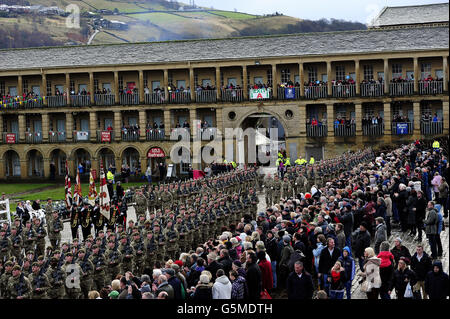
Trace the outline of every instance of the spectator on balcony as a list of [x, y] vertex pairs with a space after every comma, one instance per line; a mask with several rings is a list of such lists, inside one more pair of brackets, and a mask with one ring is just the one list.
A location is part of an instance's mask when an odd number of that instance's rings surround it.
[[311, 122], [312, 127], [313, 126], [317, 126], [318, 124], [318, 122], [314, 117]]
[[435, 113], [432, 120], [434, 122], [438, 122], [439, 120], [438, 115], [437, 117], [437, 113]]
[[146, 85], [144, 88], [144, 93], [146, 94], [150, 94], [150, 91], [148, 87]]
[[190, 128], [190, 125], [187, 121], [186, 119], [183, 124], [183, 128]]
[[334, 127], [337, 128], [338, 128], [341, 123], [342, 122], [338, 119], [337, 118], [334, 122]]
[[109, 131], [113, 131], [113, 129], [111, 125], [109, 124], [106, 130]]

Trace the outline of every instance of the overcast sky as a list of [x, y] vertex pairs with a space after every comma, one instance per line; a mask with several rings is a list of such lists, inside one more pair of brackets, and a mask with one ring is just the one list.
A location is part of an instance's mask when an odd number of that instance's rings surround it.
[[[277, 11], [287, 15], [303, 19], [317, 20], [323, 18], [329, 18], [342, 19], [367, 23], [385, 6], [422, 5], [420, 4], [443, 3], [447, 2], [440, 0], [195, 0], [196, 5], [204, 7], [214, 7], [214, 9], [220, 9], [232, 11], [236, 10], [242, 12], [261, 15], [273, 13]], [[185, 0], [181, 2], [189, 3], [189, 0]]]

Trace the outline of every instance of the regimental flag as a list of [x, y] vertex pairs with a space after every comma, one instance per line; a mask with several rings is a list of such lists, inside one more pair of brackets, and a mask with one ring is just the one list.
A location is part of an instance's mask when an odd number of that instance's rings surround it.
[[98, 194], [97, 193], [95, 185], [95, 181], [93, 175], [92, 176], [92, 171], [91, 169], [90, 176], [89, 188], [88, 199], [89, 203], [93, 206], [95, 205], [95, 199], [96, 199]]
[[100, 169], [100, 183], [99, 196], [100, 212], [105, 218], [110, 219], [110, 201], [109, 194], [107, 186], [106, 179], [102, 163]]
[[285, 99], [295, 99], [295, 88], [285, 88]]
[[77, 168], [76, 184], [74, 190], [73, 203], [77, 205], [78, 207], [82, 205], [82, 194], [80, 178], [79, 171]]
[[69, 210], [73, 209], [72, 208], [72, 195], [71, 184], [69, 174], [68, 164], [66, 160], [65, 167], [65, 172], [66, 170], [65, 178], [65, 198], [66, 208]]

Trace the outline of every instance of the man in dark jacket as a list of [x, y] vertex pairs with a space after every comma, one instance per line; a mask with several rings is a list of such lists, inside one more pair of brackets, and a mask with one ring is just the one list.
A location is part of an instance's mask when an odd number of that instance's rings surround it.
[[270, 258], [271, 262], [272, 269], [273, 275], [273, 288], [275, 289], [277, 286], [277, 264], [279, 260], [277, 242], [276, 238], [275, 238], [273, 233], [270, 229], [267, 233], [267, 236], [265, 242], [266, 251]]
[[167, 277], [169, 285], [172, 286], [174, 294], [174, 299], [179, 300], [183, 299], [182, 296], [182, 286], [181, 282], [175, 275], [175, 270], [170, 268], [163, 270], [163, 274]]
[[167, 278], [165, 275], [160, 275], [158, 278], [158, 286], [154, 285], [153, 290], [155, 291], [155, 295], [158, 296], [160, 292], [164, 291], [168, 294], [168, 298], [166, 299], [174, 299], [174, 290], [172, 286], [168, 283]]
[[406, 258], [403, 257], [399, 260], [397, 269], [394, 273], [393, 283], [393, 287], [396, 291], [397, 299], [404, 299], [405, 291], [409, 282], [411, 288], [417, 283], [415, 272], [410, 269], [407, 266], [406, 262]]
[[422, 289], [423, 299], [427, 299], [427, 294], [425, 290], [425, 278], [428, 273], [432, 270], [432, 262], [428, 254], [424, 250], [422, 245], [418, 245], [416, 248], [416, 253], [412, 256], [411, 261], [411, 269], [415, 272], [417, 281], [417, 285]]
[[439, 224], [438, 215], [436, 210], [434, 207], [434, 203], [435, 202], [431, 201], [427, 203], [427, 211], [426, 220], [424, 220], [425, 228], [425, 232], [428, 238], [431, 251], [431, 257], [436, 260], [438, 253], [437, 243], [438, 225]]
[[359, 259], [359, 264], [361, 271], [364, 271], [363, 267], [364, 257], [364, 250], [368, 247], [369, 247], [371, 242], [371, 238], [370, 234], [367, 229], [367, 223], [363, 221], [360, 226], [359, 229], [354, 232], [353, 235], [352, 247], [355, 253], [355, 259]]
[[341, 250], [335, 246], [335, 242], [333, 238], [327, 238], [327, 247], [322, 250], [320, 255], [319, 266], [319, 276], [323, 281], [323, 285], [327, 292], [329, 285], [328, 279], [327, 281], [328, 274], [331, 270], [335, 263], [341, 255]]
[[313, 284], [311, 275], [304, 271], [303, 263], [301, 261], [297, 261], [294, 265], [294, 271], [289, 274], [286, 285], [287, 287], [288, 299], [311, 299], [313, 295]]
[[401, 257], [405, 257], [407, 262], [409, 263], [411, 258], [411, 256], [409, 250], [406, 246], [402, 245], [402, 239], [398, 236], [394, 241], [394, 247], [390, 252], [394, 255], [395, 267], [396, 268]]
[[229, 272], [232, 268], [232, 262], [233, 262], [229, 255], [229, 253], [227, 249], [222, 249], [220, 252], [220, 257], [218, 260], [218, 262], [222, 265], [222, 269], [224, 270], [227, 275]]
[[249, 299], [259, 299], [261, 294], [262, 286], [262, 276], [261, 272], [257, 263], [257, 258], [256, 254], [252, 252], [247, 255], [246, 266], [246, 279], [248, 287]]
[[208, 266], [204, 269], [207, 270], [212, 274], [212, 281], [215, 281], [216, 275], [218, 269], [223, 269], [223, 266], [217, 260], [217, 256], [215, 253], [211, 252], [211, 253], [207, 255], [208, 265]]
[[428, 295], [430, 299], [446, 299], [449, 294], [449, 279], [448, 274], [444, 273], [443, 270], [441, 261], [436, 260], [433, 264], [433, 270], [429, 272], [426, 276], [425, 281], [425, 290]]
[[344, 215], [339, 217], [339, 221], [344, 225], [344, 231], [346, 238], [346, 246], [351, 246], [351, 236], [353, 227], [354, 217], [353, 219], [353, 214], [351, 210], [352, 208], [350, 204], [349, 204], [344, 207], [345, 211]]

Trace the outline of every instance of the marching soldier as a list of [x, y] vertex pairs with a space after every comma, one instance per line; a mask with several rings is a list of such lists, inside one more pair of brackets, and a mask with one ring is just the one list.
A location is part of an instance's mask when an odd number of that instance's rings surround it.
[[273, 187], [273, 193], [272, 200], [273, 204], [277, 204], [280, 202], [281, 194], [281, 189], [282, 185], [277, 175], [274, 176]]
[[47, 232], [42, 224], [40, 219], [36, 218], [34, 221], [34, 229], [36, 236], [36, 256], [44, 255], [45, 251], [45, 237], [47, 236]]
[[94, 283], [93, 288], [94, 288], [98, 291], [99, 291], [104, 287], [105, 283], [105, 278], [106, 276], [105, 269], [107, 265], [106, 259], [102, 253], [100, 253], [100, 249], [97, 245], [93, 245], [92, 248], [92, 253], [89, 258], [92, 263], [94, 266], [94, 272], [93, 279]]
[[118, 247], [118, 251], [121, 253], [122, 257], [122, 271], [125, 272], [130, 271], [132, 272], [134, 268], [134, 258], [135, 254], [134, 250], [129, 241], [125, 233], [120, 236], [120, 243]]
[[150, 214], [154, 211], [156, 207], [157, 195], [152, 186], [151, 185], [148, 187], [147, 198], [147, 204], [148, 210]]
[[144, 246], [140, 233], [138, 229], [135, 229], [135, 231], [133, 234], [133, 240], [131, 244], [132, 247], [135, 252], [134, 265], [132, 272], [133, 274], [137, 276], [141, 276], [143, 274], [144, 266]]
[[165, 228], [163, 232], [164, 237], [165, 235], [166, 241], [166, 253], [168, 258], [174, 259], [176, 254], [178, 250], [178, 246], [179, 234], [177, 230], [173, 227], [173, 220], [169, 219]]
[[32, 264], [32, 273], [28, 276], [32, 289], [32, 294], [31, 299], [48, 299], [47, 291], [51, 288], [49, 280], [47, 276], [37, 261]]
[[272, 206], [273, 204], [273, 193], [274, 189], [273, 184], [273, 179], [272, 179], [270, 174], [268, 174], [264, 181], [264, 187], [266, 190], [265, 198], [266, 200], [266, 205], [268, 206]]
[[99, 200], [97, 199], [96, 198], [94, 207], [92, 208], [92, 212], [94, 225], [95, 231], [95, 235], [97, 235], [100, 230], [104, 230], [104, 227], [106, 223], [105, 218], [100, 212]]
[[106, 282], [110, 282], [114, 279], [115, 279], [117, 275], [122, 273], [121, 265], [122, 261], [122, 257], [121, 253], [117, 249], [115, 240], [111, 239], [108, 242], [107, 247], [108, 247], [105, 253], [105, 257], [107, 258], [108, 262], [108, 266], [106, 270]]
[[14, 265], [12, 261], [6, 261], [4, 264], [4, 269], [5, 269], [4, 273], [0, 276], [0, 297], [3, 299], [9, 299], [9, 293], [7, 288], [9, 279], [12, 277], [12, 270]]
[[88, 202], [85, 202], [83, 206], [80, 211], [80, 219], [81, 227], [83, 238], [84, 241], [90, 233], [91, 234], [92, 221], [93, 213], [93, 207], [90, 206]]
[[153, 230], [154, 236], [153, 234], [154, 239], [158, 246], [157, 250], [156, 251], [156, 260], [164, 260], [165, 256], [165, 249], [166, 239], [161, 230], [160, 223], [156, 220], [153, 225]]
[[296, 195], [300, 193], [305, 193], [307, 188], [308, 182], [305, 176], [300, 172], [298, 177], [297, 177], [295, 181], [296, 189]]
[[14, 225], [11, 228], [11, 236], [10, 236], [12, 244], [11, 252], [12, 256], [14, 256], [17, 262], [20, 263], [22, 259], [22, 248], [23, 244], [22, 237], [18, 234], [17, 233], [17, 229]]
[[69, 252], [65, 254], [65, 262], [62, 267], [63, 273], [71, 279], [66, 285], [66, 297], [69, 299], [80, 299], [82, 294], [81, 287], [76, 283], [81, 284], [81, 278], [80, 276], [82, 272], [80, 266], [74, 262], [74, 258], [73, 253]]
[[29, 219], [26, 223], [25, 227], [23, 230], [23, 242], [25, 250], [25, 251], [34, 250], [37, 238], [36, 233], [33, 227], [32, 228], [32, 223]]
[[0, 259], [4, 262], [6, 262], [10, 257], [10, 256], [12, 245], [11, 239], [7, 236], [6, 230], [3, 227], [0, 231]]
[[51, 218], [52, 212], [54, 208], [53, 207], [53, 203], [51, 198], [48, 198], [47, 201], [47, 203], [44, 208], [45, 212], [45, 220], [47, 224], [50, 218]]
[[161, 205], [163, 210], [167, 209], [168, 207], [169, 209], [172, 204], [173, 200], [173, 196], [172, 193], [170, 193], [167, 186], [163, 189], [165, 190], [160, 194]]
[[93, 280], [94, 270], [94, 266], [89, 257], [86, 253], [86, 249], [80, 249], [78, 252], [78, 256], [77, 263], [81, 270], [80, 286], [82, 294], [83, 294], [84, 298], [88, 299], [88, 292], [92, 290], [94, 284]]
[[30, 282], [28, 278], [23, 274], [19, 265], [15, 265], [12, 269], [12, 277], [10, 277], [8, 281], [8, 285], [7, 289], [10, 297], [10, 299], [31, 299], [32, 290]]
[[144, 214], [144, 219], [145, 221], [145, 216], [148, 204], [147, 202], [147, 198], [143, 195], [143, 193], [141, 189], [137, 189], [136, 193], [133, 198], [133, 202], [135, 203], [135, 207], [136, 215], [138, 216], [142, 214], [143, 216]]
[[144, 273], [149, 274], [152, 272], [155, 260], [156, 250], [158, 249], [157, 244], [154, 239], [152, 230], [148, 230], [145, 235], [146, 237], [143, 242], [145, 254], [144, 252]]
[[65, 291], [65, 287], [66, 275], [62, 269], [61, 270], [61, 265], [57, 257], [51, 257], [50, 262], [50, 266], [46, 273], [47, 277], [48, 277], [51, 288], [48, 292], [48, 296], [52, 299], [63, 299], [66, 295]]
[[80, 210], [77, 206], [76, 204], [73, 204], [70, 217], [70, 223], [71, 227], [72, 239], [77, 238], [78, 238], [78, 230], [80, 223]]

